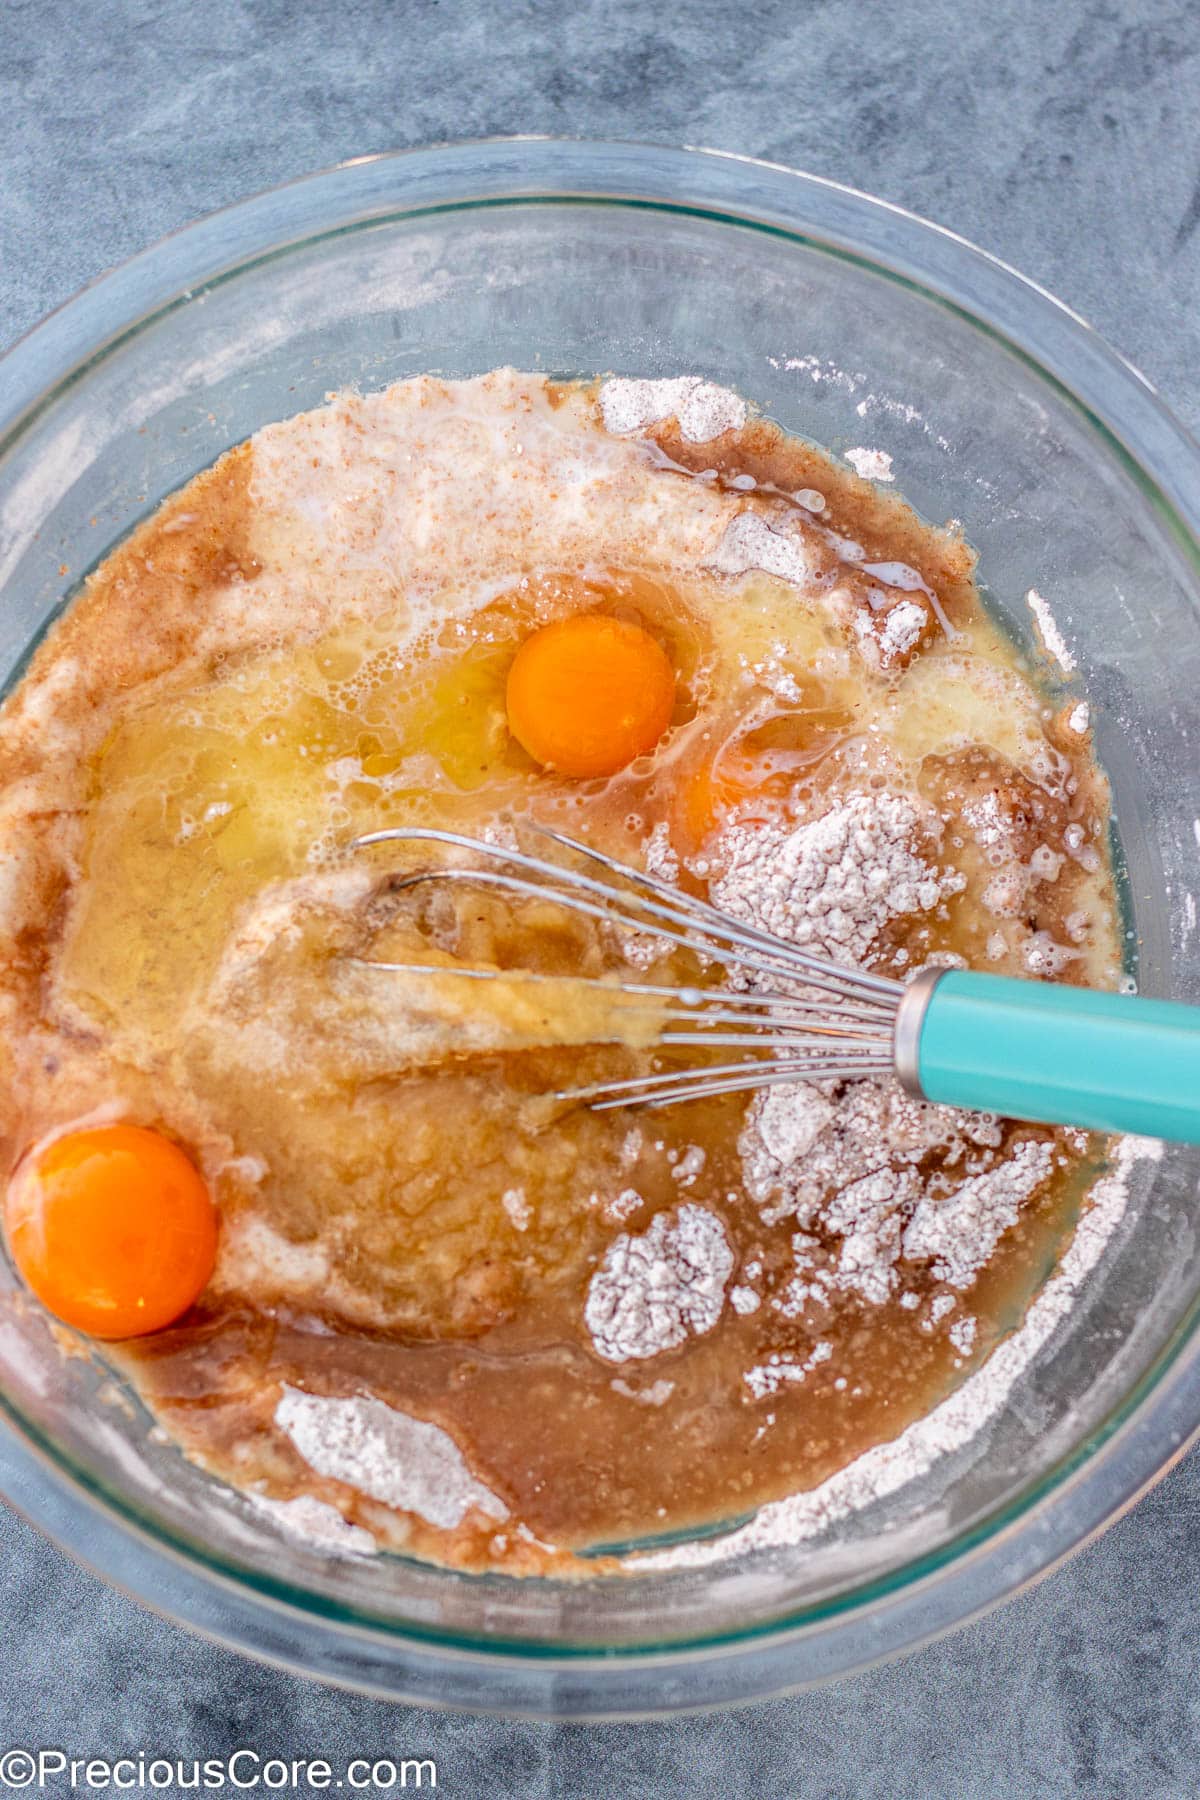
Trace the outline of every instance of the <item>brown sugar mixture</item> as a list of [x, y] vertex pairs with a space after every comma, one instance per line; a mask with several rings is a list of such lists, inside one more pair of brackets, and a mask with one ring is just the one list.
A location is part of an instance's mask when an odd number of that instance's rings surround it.
[[[890, 1082], [781, 1086], [652, 1112], [549, 1102], [556, 1089], [662, 1068], [652, 1007], [628, 1010], [617, 1033], [581, 986], [542, 1006], [523, 973], [667, 984], [707, 978], [688, 954], [530, 898], [465, 884], [405, 886], [396, 877], [437, 857], [420, 846], [349, 852], [356, 834], [415, 823], [520, 843], [532, 824], [564, 831], [821, 954], [900, 977], [936, 961], [1108, 986], [1120, 975], [1106, 795], [1080, 704], [1057, 704], [980, 605], [969, 548], [816, 450], [747, 415], [734, 396], [695, 380], [566, 385], [500, 370], [470, 383], [418, 379], [267, 427], [176, 494], [99, 568], [38, 652], [0, 717], [0, 1107], [8, 1167], [53, 1132], [108, 1119], [154, 1128], [189, 1153], [220, 1209], [216, 1271], [178, 1323], [106, 1351], [185, 1452], [295, 1529], [481, 1567], [533, 1570], [742, 1518], [764, 1502], [808, 1489], [923, 1416], [987, 1357], [1053, 1267], [1105, 1158], [1103, 1141], [914, 1102]], [[634, 707], [604, 685], [632, 657]], [[485, 994], [455, 969], [512, 972]], [[370, 966], [436, 963], [444, 979]]]

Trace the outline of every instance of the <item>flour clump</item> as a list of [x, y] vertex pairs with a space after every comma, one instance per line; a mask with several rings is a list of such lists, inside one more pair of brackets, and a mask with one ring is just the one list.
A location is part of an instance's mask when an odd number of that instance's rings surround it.
[[766, 1223], [795, 1219], [795, 1272], [774, 1304], [787, 1317], [802, 1317], [810, 1303], [827, 1304], [835, 1292], [852, 1292], [868, 1303], [881, 1304], [897, 1290], [901, 1259], [929, 1264], [933, 1279], [968, 1288], [1026, 1202], [1053, 1170], [1054, 1145], [1035, 1138], [1004, 1151], [1002, 1129], [995, 1118], [916, 1100], [890, 1079], [838, 1084], [783, 1083], [760, 1093], [751, 1105], [741, 1140], [745, 1185]]
[[605, 427], [613, 435], [624, 436], [644, 431], [653, 425], [674, 417], [686, 442], [704, 443], [744, 425], [748, 413], [744, 402], [732, 391], [694, 376], [660, 379], [613, 378], [604, 383], [600, 391], [600, 405]]
[[939, 870], [919, 854], [916, 837], [924, 822], [917, 804], [901, 794], [855, 793], [790, 831], [777, 827], [733, 825], [721, 835], [715, 855], [724, 872], [711, 885], [712, 902], [735, 918], [844, 963], [862, 962], [885, 927], [897, 917], [931, 911], [966, 885], [958, 871]]
[[660, 1213], [643, 1235], [621, 1235], [609, 1248], [589, 1285], [584, 1317], [597, 1353], [610, 1362], [623, 1362], [650, 1357], [681, 1344], [690, 1334], [700, 1336], [713, 1329], [719, 1320], [734, 1257], [721, 1220], [703, 1207], [686, 1203], [673, 1215]]
[[285, 1389], [273, 1417], [307, 1463], [320, 1475], [346, 1483], [383, 1504], [416, 1513], [435, 1526], [456, 1528], [472, 1508], [499, 1520], [509, 1516], [504, 1503], [472, 1475], [456, 1443], [441, 1427], [412, 1418], [374, 1398], [361, 1396], [340, 1399]]

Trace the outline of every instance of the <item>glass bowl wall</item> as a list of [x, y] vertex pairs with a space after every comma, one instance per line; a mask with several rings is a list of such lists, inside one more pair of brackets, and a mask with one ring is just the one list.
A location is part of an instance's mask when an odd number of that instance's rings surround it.
[[[80, 578], [164, 496], [238, 440], [350, 383], [371, 389], [418, 372], [469, 375], [506, 363], [556, 374], [704, 375], [736, 387], [782, 425], [837, 450], [864, 445], [891, 453], [901, 491], [932, 521], [962, 520], [993, 602], [1029, 640], [1028, 588], [1045, 594], [1076, 658], [1118, 802], [1140, 983], [1149, 992], [1200, 999], [1193, 896], [1200, 812], [1200, 665], [1197, 450], [1138, 377], [1056, 303], [971, 247], [896, 210], [826, 183], [740, 159], [628, 146], [511, 141], [363, 160], [247, 202], [167, 240], [86, 290], [0, 361], [0, 679], [11, 681]], [[902, 1648], [1011, 1592], [1112, 1515], [1175, 1453], [1200, 1421], [1194, 1330], [1200, 1262], [1192, 1218], [1200, 1155], [1174, 1150], [1140, 1188], [1081, 1303], [978, 1442], [821, 1540], [702, 1567], [579, 1584], [466, 1577], [401, 1559], [336, 1560], [287, 1538], [148, 1434], [145, 1415], [114, 1402], [107, 1372], [63, 1353], [32, 1308], [0, 1314], [0, 1488], [76, 1555], [170, 1614], [252, 1651], [364, 1688], [458, 1706], [512, 1712], [628, 1713], [730, 1703], [827, 1677]]]

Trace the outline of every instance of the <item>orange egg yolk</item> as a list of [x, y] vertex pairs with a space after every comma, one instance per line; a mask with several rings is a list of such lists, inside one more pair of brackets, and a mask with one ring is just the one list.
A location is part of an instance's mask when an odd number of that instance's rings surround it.
[[699, 851], [731, 811], [760, 796], [770, 785], [769, 778], [746, 761], [740, 764], [734, 759], [732, 767], [727, 761], [718, 766], [708, 763], [695, 766], [683, 774], [674, 785], [671, 806], [671, 836], [680, 854], [689, 855]]
[[571, 778], [611, 776], [656, 745], [672, 720], [676, 676], [660, 644], [641, 626], [602, 614], [580, 614], [537, 629], [520, 647], [509, 673], [506, 698], [509, 726], [515, 738], [537, 762]]
[[211, 1275], [216, 1253], [217, 1214], [205, 1184], [186, 1154], [154, 1130], [123, 1124], [69, 1132], [30, 1152], [16, 1169], [6, 1196], [5, 1220], [11, 1255], [22, 1277], [47, 1308], [62, 1321], [100, 1339], [115, 1339], [150, 1333], [172, 1323], [195, 1301]]

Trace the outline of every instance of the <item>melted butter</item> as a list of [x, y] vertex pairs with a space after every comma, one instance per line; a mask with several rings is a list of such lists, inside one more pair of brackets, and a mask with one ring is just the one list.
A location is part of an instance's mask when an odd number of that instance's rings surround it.
[[1045, 743], [1042, 716], [1044, 705], [1017, 672], [998, 662], [993, 646], [980, 646], [976, 632], [974, 645], [961, 646], [933, 658], [921, 658], [908, 670], [885, 705], [880, 723], [883, 733], [909, 771], [917, 770], [926, 756], [979, 744], [1010, 760], [1019, 769], [1028, 771]]

